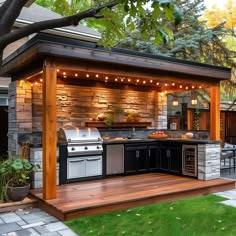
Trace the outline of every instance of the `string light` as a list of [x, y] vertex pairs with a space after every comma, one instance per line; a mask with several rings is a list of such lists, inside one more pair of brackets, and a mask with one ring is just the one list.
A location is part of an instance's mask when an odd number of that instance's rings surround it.
[[121, 78], [121, 82], [123, 82], [123, 78]]
[[118, 79], [116, 77], [115, 79], [116, 83]]
[[106, 76], [105, 79], [108, 80], [108, 76]]
[[62, 77], [67, 78], [67, 76], [65, 75]]
[[168, 85], [166, 82], [165, 84], [166, 88]]
[[150, 83], [153, 83], [153, 80], [150, 80]]
[[143, 84], [146, 84], [146, 81], [143, 81]]
[[44, 79], [40, 78], [40, 82], [43, 82], [43, 80]]
[[57, 69], [57, 72], [61, 71], [59, 70], [61, 69]]
[[100, 77], [98, 76], [100, 75], [96, 74], [96, 78]]
[[192, 86], [192, 89], [196, 88], [194, 87], [196, 86]]
[[156, 85], [159, 85], [159, 82], [157, 82]]
[[180, 85], [179, 88], [182, 88], [184, 86]]
[[188, 90], [188, 86], [186, 86], [186, 90]]
[[131, 82], [131, 79], [129, 77], [128, 82]]
[[66, 72], [63, 72], [63, 75], [66, 75]]
[[76, 73], [75, 76], [76, 77], [79, 75]]
[[175, 83], [172, 83], [172, 86], [175, 86]]
[[89, 78], [89, 74], [86, 74], [86, 77]]
[[38, 85], [38, 82], [36, 80], [35, 85]]
[[139, 80], [139, 79], [137, 79], [136, 81], [138, 84]]
[[199, 89], [203, 88], [201, 87], [203, 86], [199, 86]]

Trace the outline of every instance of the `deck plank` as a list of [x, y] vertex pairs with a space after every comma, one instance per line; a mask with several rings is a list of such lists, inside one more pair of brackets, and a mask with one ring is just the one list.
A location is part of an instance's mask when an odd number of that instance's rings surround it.
[[227, 179], [218, 179], [206, 181], [198, 180], [193, 178], [171, 175], [160, 173], [151, 173], [147, 174], [144, 174], [128, 176], [118, 176], [104, 179], [63, 185], [57, 187], [57, 198], [50, 200], [43, 200], [42, 190], [32, 190], [31, 193], [34, 197], [38, 199], [40, 207], [61, 220], [66, 220], [87, 215], [102, 213], [119, 209], [125, 209], [136, 206], [172, 200], [199, 195], [212, 193], [231, 189], [235, 188], [235, 181]]

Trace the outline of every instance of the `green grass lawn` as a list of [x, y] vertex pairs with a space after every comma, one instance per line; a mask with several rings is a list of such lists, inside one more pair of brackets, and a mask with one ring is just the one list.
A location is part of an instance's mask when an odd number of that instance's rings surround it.
[[106, 236], [117, 236], [121, 235], [136, 236], [144, 236], [148, 235], [157, 236], [200, 236], [204, 235], [209, 236], [213, 235], [236, 236], [236, 208], [230, 207], [217, 203], [225, 199], [214, 195], [206, 195], [208, 196], [203, 196], [179, 200], [177, 201], [156, 204], [133, 208], [128, 210], [122, 210], [114, 212], [86, 217], [80, 218], [65, 222], [69, 227], [81, 236], [99, 235]]

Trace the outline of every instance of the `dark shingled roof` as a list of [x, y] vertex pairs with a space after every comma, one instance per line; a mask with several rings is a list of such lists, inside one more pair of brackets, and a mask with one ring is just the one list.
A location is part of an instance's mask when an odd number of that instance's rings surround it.
[[[61, 18], [62, 16], [58, 14], [40, 6], [34, 3], [29, 7], [24, 7], [16, 21], [16, 26], [19, 26], [19, 23], [24, 24], [28, 24], [45, 20], [55, 19], [57, 18]], [[65, 33], [66, 33], [69, 38], [70, 36], [73, 38], [81, 36], [87, 38], [94, 38], [93, 42], [94, 41], [97, 41], [100, 37], [100, 33], [97, 31], [86, 27], [81, 25], [75, 26], [77, 27], [72, 26], [64, 27], [51, 30], [47, 30], [47, 32], [49, 32], [53, 34], [59, 34], [60, 32]], [[0, 0], [0, 7], [4, 1]]]

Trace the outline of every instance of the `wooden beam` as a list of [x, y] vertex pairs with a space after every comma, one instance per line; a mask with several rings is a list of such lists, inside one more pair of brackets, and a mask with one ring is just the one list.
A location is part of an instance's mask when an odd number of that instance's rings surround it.
[[220, 140], [220, 85], [218, 84], [219, 85], [211, 86], [210, 89], [210, 139], [213, 140]]
[[57, 197], [56, 180], [56, 145], [57, 140], [56, 121], [56, 87], [57, 77], [56, 68], [54, 64], [50, 60], [46, 60], [44, 64], [43, 71], [43, 143], [43, 198], [46, 200], [50, 199], [54, 199]]

